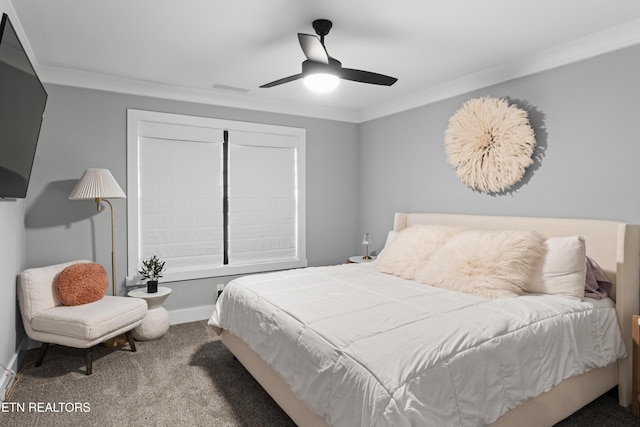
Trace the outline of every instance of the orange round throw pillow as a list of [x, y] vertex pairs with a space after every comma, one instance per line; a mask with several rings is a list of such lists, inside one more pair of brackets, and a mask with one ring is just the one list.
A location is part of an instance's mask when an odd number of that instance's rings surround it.
[[102, 299], [108, 287], [108, 279], [107, 274], [103, 266], [97, 263], [82, 263], [69, 266], [62, 270], [57, 277], [56, 289], [58, 297], [63, 304], [69, 306], [73, 306], [85, 304], [97, 301]]

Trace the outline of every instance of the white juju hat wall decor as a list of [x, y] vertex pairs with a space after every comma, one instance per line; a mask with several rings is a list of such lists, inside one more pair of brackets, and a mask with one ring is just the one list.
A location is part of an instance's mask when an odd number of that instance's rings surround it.
[[445, 148], [448, 160], [462, 182], [472, 189], [487, 193], [498, 193], [506, 190], [521, 180], [527, 167], [533, 163], [532, 157], [536, 143], [534, 132], [529, 122], [527, 112], [501, 99], [484, 97], [469, 100], [451, 117], [445, 135]]

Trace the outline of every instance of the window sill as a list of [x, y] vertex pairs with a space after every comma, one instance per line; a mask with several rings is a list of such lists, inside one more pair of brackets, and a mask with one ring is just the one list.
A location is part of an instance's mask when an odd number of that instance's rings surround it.
[[[195, 270], [171, 271], [167, 270], [162, 277], [161, 282], [166, 283], [190, 280], [211, 278], [227, 276], [240, 275], [298, 268], [305, 267], [308, 265], [306, 259], [297, 260], [273, 262], [245, 265], [223, 266], [202, 270]], [[126, 287], [143, 286], [147, 282], [139, 276], [126, 276]]]

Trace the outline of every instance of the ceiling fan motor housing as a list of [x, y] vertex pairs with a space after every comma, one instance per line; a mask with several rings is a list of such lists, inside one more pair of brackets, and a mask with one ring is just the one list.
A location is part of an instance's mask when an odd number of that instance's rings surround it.
[[329, 62], [330, 63], [326, 64], [319, 62], [309, 60], [305, 60], [302, 64], [302, 75], [304, 76], [312, 74], [325, 73], [340, 76], [340, 71], [342, 67], [341, 62], [333, 58], [329, 57]]

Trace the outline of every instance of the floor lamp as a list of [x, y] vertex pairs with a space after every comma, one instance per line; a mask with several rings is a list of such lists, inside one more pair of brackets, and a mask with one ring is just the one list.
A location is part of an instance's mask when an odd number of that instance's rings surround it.
[[[126, 198], [126, 195], [108, 169], [88, 168], [84, 173], [74, 188], [69, 196], [69, 200], [95, 200], [97, 204], [97, 210], [100, 211], [103, 200], [109, 205], [111, 213], [111, 262], [112, 294], [116, 296], [116, 268], [115, 257], [114, 234], [114, 216], [112, 204], [106, 199]], [[121, 345], [116, 336], [113, 342], [106, 345]]]

